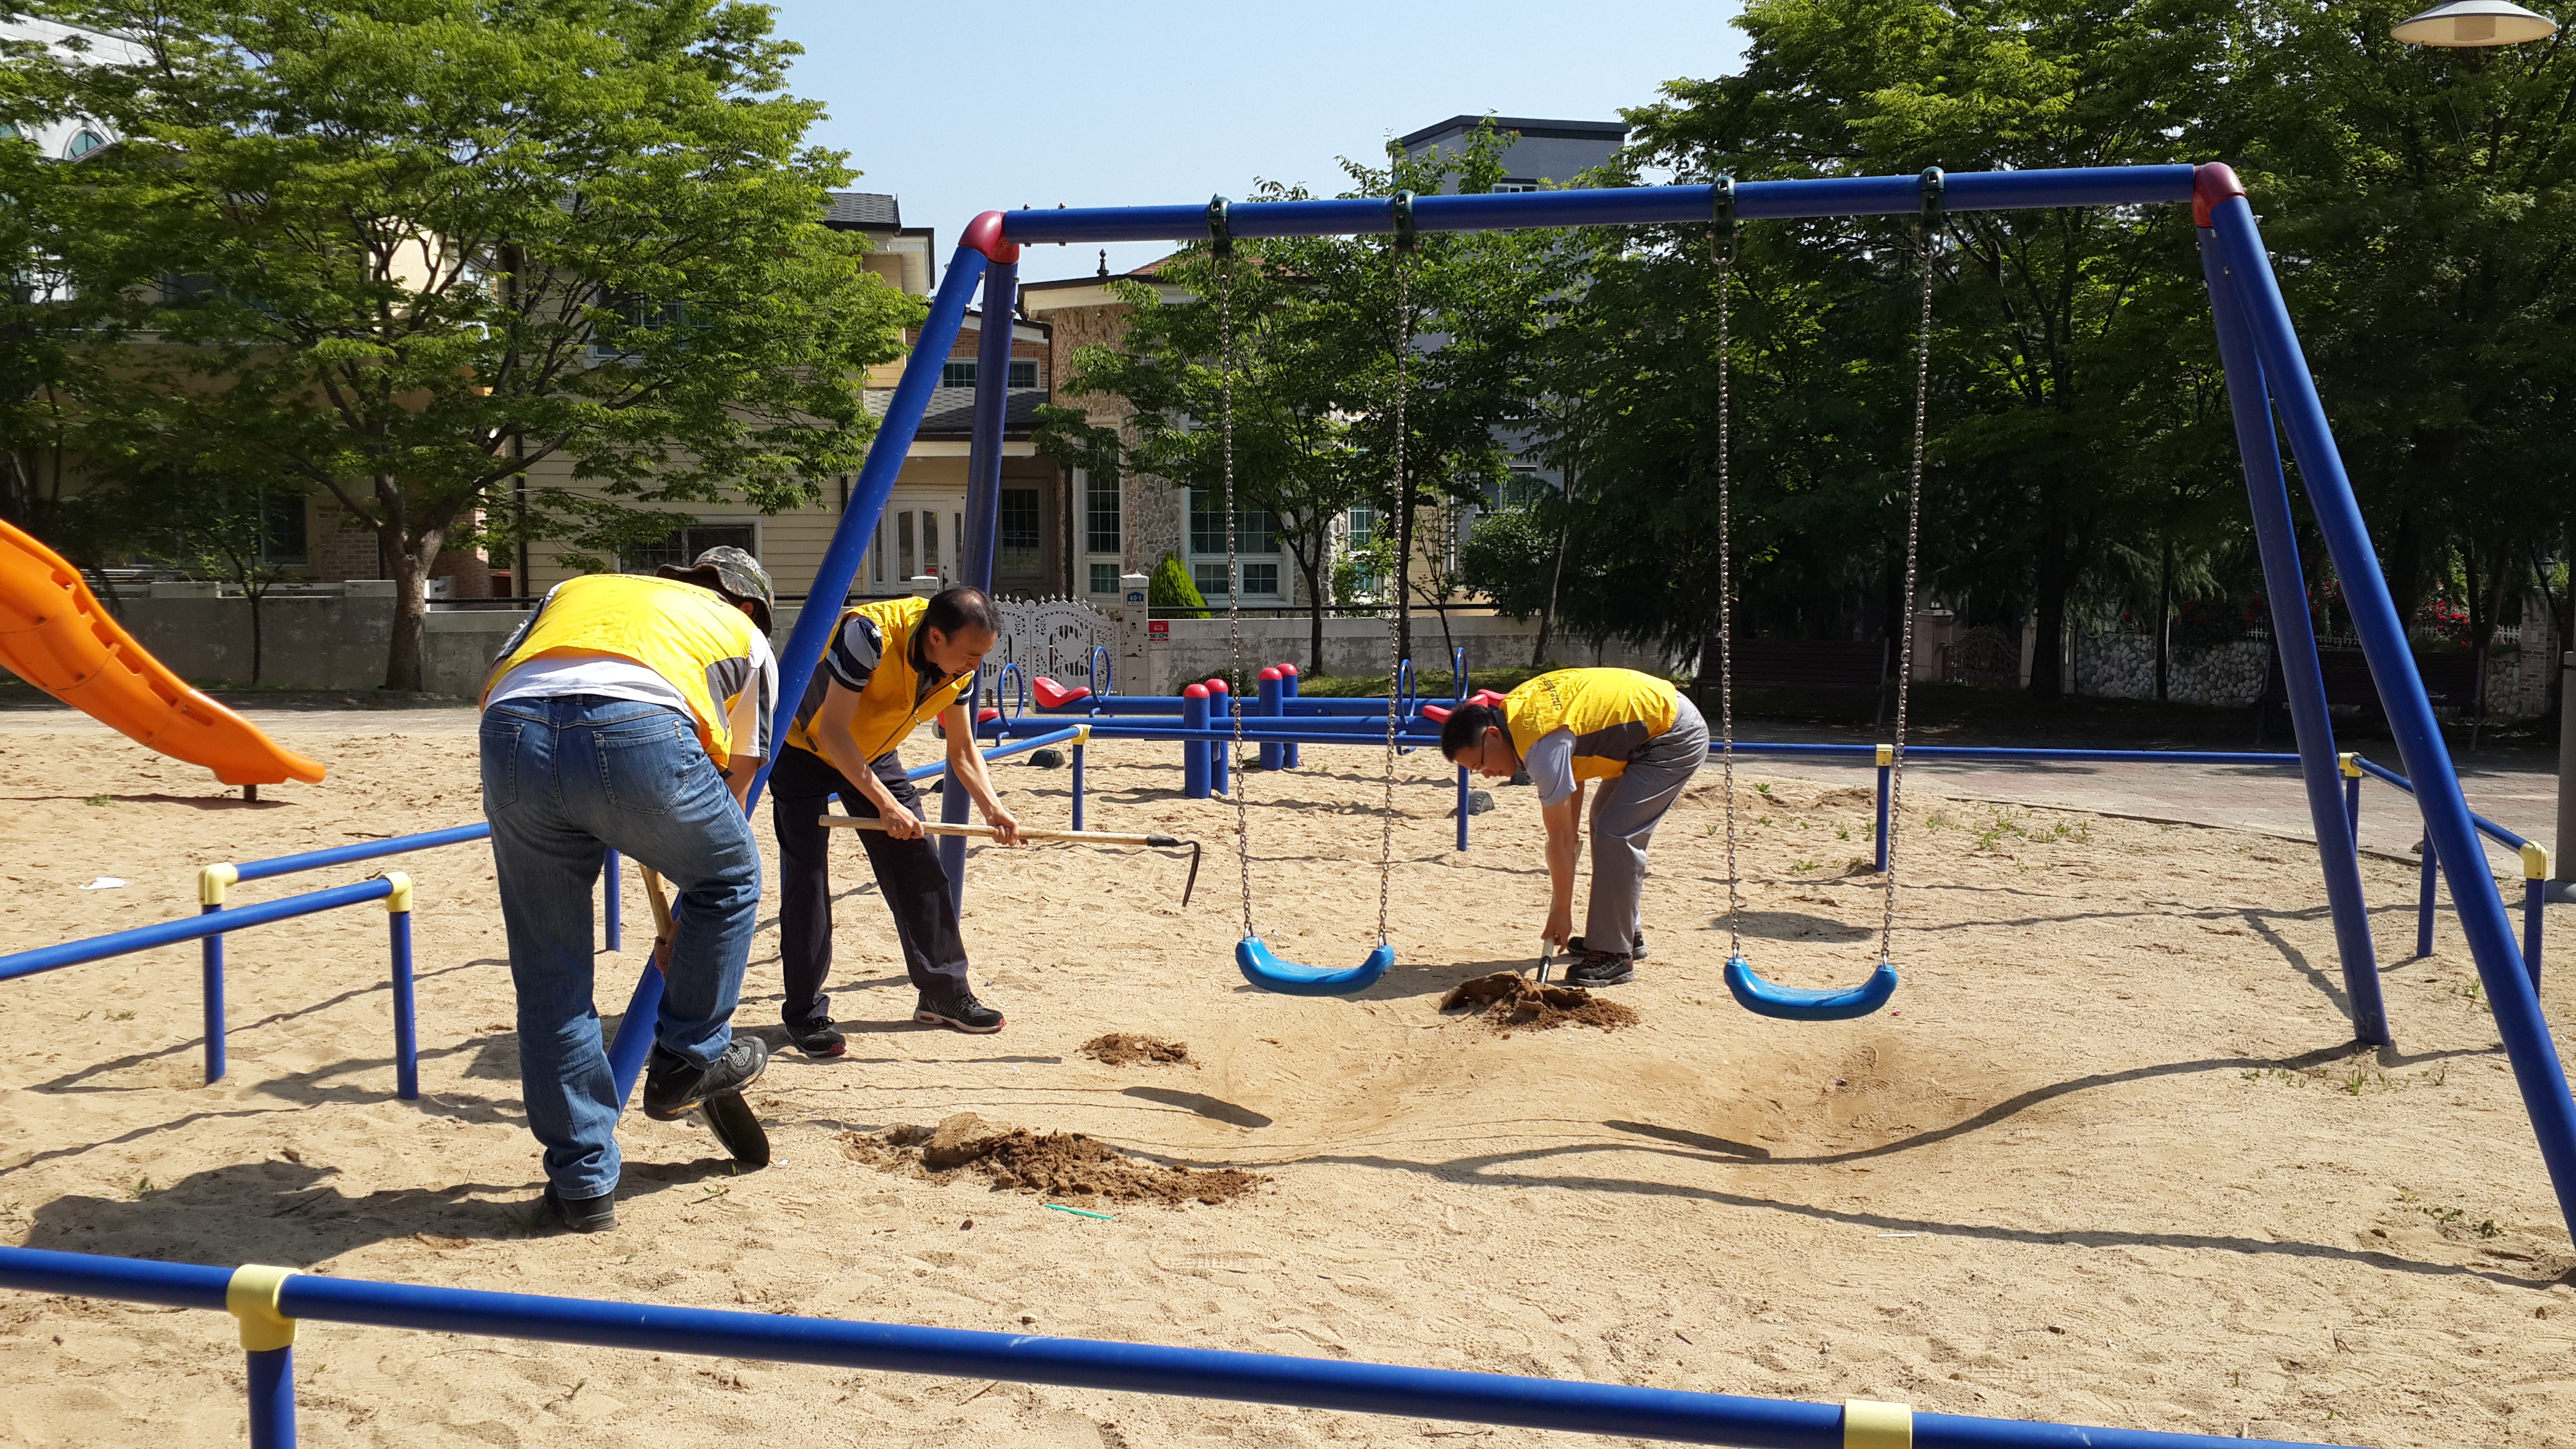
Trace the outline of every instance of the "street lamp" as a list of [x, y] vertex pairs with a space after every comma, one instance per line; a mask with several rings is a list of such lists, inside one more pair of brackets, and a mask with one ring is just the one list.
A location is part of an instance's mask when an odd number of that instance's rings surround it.
[[2506, 0], [2450, 0], [2404, 20], [2391, 31], [2393, 38], [2412, 45], [2448, 48], [2478, 48], [2508, 45], [2545, 39], [2557, 33], [2554, 20]]

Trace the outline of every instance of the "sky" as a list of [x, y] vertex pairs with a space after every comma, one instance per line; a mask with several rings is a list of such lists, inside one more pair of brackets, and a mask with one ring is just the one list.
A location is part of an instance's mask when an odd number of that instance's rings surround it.
[[[897, 194], [906, 226], [935, 226], [943, 260], [963, 224], [985, 209], [1187, 202], [1247, 194], [1256, 178], [1310, 184], [1325, 195], [1341, 190], [1337, 156], [1382, 160], [1387, 140], [1460, 114], [1613, 121], [1621, 109], [1651, 102], [1667, 79], [1721, 75], [1737, 66], [1742, 37], [1726, 23], [1739, 6], [1710, 0], [1489, 0], [1473, 5], [1434, 0], [1306, 0], [1298, 5], [1118, 0], [889, 5], [838, 0], [774, 0], [778, 33], [805, 46], [790, 88], [829, 107], [812, 140], [850, 153], [857, 189]], [[1023, 254], [1023, 281], [1092, 275], [1099, 267], [1098, 247], [1039, 246]], [[1167, 249], [1156, 243], [1109, 247], [1113, 271], [1140, 265]]]

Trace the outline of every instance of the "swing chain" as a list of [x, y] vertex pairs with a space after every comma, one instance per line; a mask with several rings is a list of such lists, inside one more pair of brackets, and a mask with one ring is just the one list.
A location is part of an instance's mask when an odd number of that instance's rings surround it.
[[1912, 661], [1922, 482], [1926, 448], [1929, 360], [1933, 337], [1934, 244], [1941, 224], [1946, 176], [1936, 166], [1922, 173], [1923, 203], [1916, 236], [1921, 276], [1921, 292], [1914, 422], [1909, 483], [1902, 636], [1891, 767], [1880, 959], [1882, 966], [1890, 961], [1898, 882], [1897, 851]]
[[[1235, 683], [1244, 679], [1239, 627], [1241, 590], [1237, 538], [1232, 380], [1233, 359], [1230, 299], [1233, 264], [1230, 235], [1217, 232], [1216, 275], [1220, 328], [1219, 369], [1223, 475], [1227, 538], [1229, 669]], [[1243, 716], [1230, 689], [1227, 698], [1233, 738], [1228, 784], [1234, 798], [1244, 937], [1255, 938], [1248, 832], [1247, 780], [1242, 766]], [[1212, 222], [1223, 223], [1223, 202], [1212, 203]]]
[[1729, 317], [1731, 309], [1731, 274], [1737, 241], [1733, 177], [1721, 174], [1711, 188], [1717, 225], [1712, 229], [1711, 246], [1715, 254], [1718, 303], [1717, 326], [1719, 561], [1719, 625], [1722, 788], [1726, 833], [1726, 872], [1728, 900], [1729, 960], [1742, 957], [1740, 881], [1738, 871], [1738, 829], [1735, 791], [1731, 672], [1731, 498]]
[[[1407, 427], [1406, 416], [1407, 364], [1411, 338], [1408, 258], [1412, 249], [1411, 192], [1400, 193], [1398, 242], [1391, 250], [1395, 274], [1398, 332], [1395, 356], [1394, 437], [1395, 504], [1399, 512], [1404, 508], [1409, 481], [1406, 472]], [[1390, 610], [1386, 618], [1390, 663], [1381, 832], [1380, 891], [1377, 940], [1382, 945], [1387, 943], [1395, 803], [1396, 742], [1402, 660], [1397, 610]], [[1390, 579], [1401, 576], [1391, 570]]]

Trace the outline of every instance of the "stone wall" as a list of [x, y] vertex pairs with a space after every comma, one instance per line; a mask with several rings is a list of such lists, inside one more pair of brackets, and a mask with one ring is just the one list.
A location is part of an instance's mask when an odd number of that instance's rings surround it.
[[[2251, 706], [2261, 695], [2270, 654], [2268, 641], [2244, 640], [2198, 650], [2172, 649], [2168, 662], [2168, 698], [2173, 702], [2225, 707]], [[2155, 699], [2155, 640], [2151, 635], [2128, 633], [2078, 633], [2075, 645], [2074, 693], [2121, 699]]]

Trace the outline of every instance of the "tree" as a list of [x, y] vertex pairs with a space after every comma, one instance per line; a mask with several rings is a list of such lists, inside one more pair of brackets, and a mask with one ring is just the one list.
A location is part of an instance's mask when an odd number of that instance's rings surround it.
[[[893, 356], [918, 307], [857, 265], [855, 244], [820, 225], [822, 192], [851, 176], [840, 156], [802, 144], [820, 107], [782, 92], [793, 46], [772, 37], [767, 9], [730, 0], [325, 0], [37, 0], [38, 16], [131, 38], [141, 59], [90, 58], [57, 81], [81, 111], [108, 119], [122, 139], [84, 159], [70, 263], [80, 295], [136, 299], [88, 407], [123, 425], [265, 452], [281, 481], [327, 492], [377, 539], [380, 568], [399, 585], [386, 685], [418, 688], [426, 577], [444, 547], [563, 537], [579, 567], [668, 529], [675, 519], [639, 505], [740, 498], [767, 512], [811, 501], [820, 479], [856, 467], [873, 427], [860, 401], [863, 368]], [[568, 481], [530, 485], [541, 464]]]

